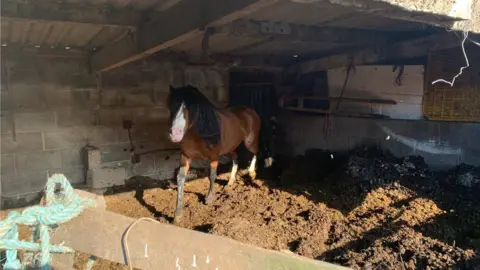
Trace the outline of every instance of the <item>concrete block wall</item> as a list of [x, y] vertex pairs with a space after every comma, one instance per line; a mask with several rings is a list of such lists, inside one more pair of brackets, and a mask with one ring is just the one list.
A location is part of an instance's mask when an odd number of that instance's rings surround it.
[[[219, 72], [215, 73], [220, 79], [209, 79], [205, 71], [200, 72], [168, 63], [136, 63], [98, 76], [88, 73], [86, 59], [74, 59], [29, 57], [8, 60], [8, 72], [2, 72], [1, 105], [1, 194], [3, 204], [18, 204], [18, 200], [27, 202], [37, 197], [39, 192], [44, 186], [49, 175], [59, 172], [65, 174], [74, 185], [85, 185], [85, 169], [81, 150], [86, 144], [101, 148], [102, 160], [107, 166], [126, 166], [130, 176], [137, 175], [145, 175], [160, 179], [173, 178], [173, 173], [177, 166], [179, 155], [178, 151], [164, 151], [142, 156], [142, 163], [132, 167], [129, 163], [131, 153], [127, 130], [122, 129], [122, 122], [125, 118], [134, 122], [132, 137], [138, 152], [162, 149], [174, 149], [178, 147], [167, 140], [169, 109], [165, 106], [170, 84], [178, 86], [186, 84], [200, 85], [212, 98], [225, 97], [223, 88], [228, 89]], [[185, 76], [187, 70], [200, 76]]]
[[[285, 135], [286, 145], [277, 149], [287, 154], [304, 154], [305, 150], [312, 148], [328, 149], [334, 151], [347, 151], [363, 143], [379, 146], [390, 151], [398, 157], [409, 155], [421, 155], [432, 169], [449, 169], [463, 162], [472, 165], [480, 165], [480, 146], [476, 141], [480, 133], [480, 123], [468, 123], [415, 120], [382, 120], [362, 118], [332, 117], [331, 131], [329, 136], [325, 137], [325, 116], [309, 116], [285, 111], [280, 117]], [[382, 125], [403, 138], [399, 140], [388, 134], [381, 128]], [[404, 143], [406, 139], [413, 143], [409, 145]], [[427, 145], [427, 152], [423, 146]], [[451, 150], [461, 150], [456, 152]]]

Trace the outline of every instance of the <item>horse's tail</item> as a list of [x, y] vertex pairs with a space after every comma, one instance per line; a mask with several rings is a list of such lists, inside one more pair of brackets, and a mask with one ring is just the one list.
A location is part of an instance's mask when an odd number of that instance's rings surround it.
[[265, 163], [265, 167], [271, 167], [273, 160], [273, 147], [274, 143], [272, 139], [273, 139], [273, 126], [272, 119], [266, 115], [259, 114], [261, 125], [259, 136], [259, 157], [264, 159]]
[[231, 93], [230, 106], [243, 106], [251, 109], [258, 117], [260, 121], [260, 129], [258, 141], [258, 159], [264, 159], [266, 167], [269, 167], [273, 161], [272, 157], [274, 152], [273, 145], [274, 147], [273, 139], [274, 135], [273, 116], [277, 110], [276, 95], [272, 86], [268, 86], [268, 89], [253, 89], [250, 91], [234, 92]]

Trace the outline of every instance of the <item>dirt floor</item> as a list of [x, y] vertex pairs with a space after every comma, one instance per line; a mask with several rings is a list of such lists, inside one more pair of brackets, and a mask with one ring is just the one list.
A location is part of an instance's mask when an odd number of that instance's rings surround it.
[[[267, 180], [243, 181], [239, 179], [231, 188], [225, 188], [226, 180], [219, 180], [216, 186], [216, 201], [211, 205], [204, 205], [204, 198], [208, 188], [208, 182], [206, 178], [188, 182], [185, 188], [185, 206], [182, 227], [224, 236], [246, 243], [264, 248], [289, 252], [358, 269], [480, 269], [480, 260], [476, 252], [480, 250], [480, 177], [479, 168], [464, 166], [439, 174], [431, 173], [421, 159], [415, 157], [396, 159], [390, 156], [362, 150], [337, 161], [338, 166], [328, 166], [331, 170], [327, 177], [315, 178], [306, 183], [309, 177], [319, 177], [324, 171], [315, 171], [319, 164], [328, 164], [324, 157], [301, 157], [281, 163], [281, 181]], [[176, 191], [174, 184], [166, 187], [125, 192], [105, 197], [108, 210], [132, 217], [154, 217], [163, 222], [171, 222], [175, 206]], [[104, 261], [98, 261], [93, 269], [121, 269], [119, 265]], [[76, 268], [81, 269], [88, 256], [80, 253], [76, 261]], [[309, 173], [305, 173], [305, 166], [314, 165]], [[219, 178], [226, 179], [229, 174], [222, 174]], [[284, 180], [296, 175], [296, 180]]]

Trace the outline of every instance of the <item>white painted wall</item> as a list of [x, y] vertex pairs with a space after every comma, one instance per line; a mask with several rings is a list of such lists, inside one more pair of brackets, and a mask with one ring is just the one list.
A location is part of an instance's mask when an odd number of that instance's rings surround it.
[[[385, 105], [362, 103], [356, 103], [341, 101], [339, 108], [340, 111], [356, 112], [361, 113], [372, 113], [385, 115], [395, 119], [422, 119], [422, 102], [424, 83], [424, 65], [404, 66], [404, 72], [402, 76], [402, 86], [396, 84], [395, 80], [398, 74], [398, 69], [393, 73], [393, 66], [357, 66], [350, 74], [343, 96], [344, 97], [371, 99], [380, 99], [395, 100], [397, 105]], [[346, 77], [346, 68], [328, 70], [328, 75], [329, 93], [330, 97], [339, 97]], [[332, 101], [331, 105], [334, 109], [336, 104]]]

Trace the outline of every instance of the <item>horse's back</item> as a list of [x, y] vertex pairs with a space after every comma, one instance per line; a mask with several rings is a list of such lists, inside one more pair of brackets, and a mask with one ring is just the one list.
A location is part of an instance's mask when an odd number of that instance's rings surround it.
[[259, 129], [260, 127], [261, 121], [260, 123], [260, 118], [256, 112], [251, 108], [243, 106], [237, 106], [233, 107], [230, 107], [225, 110], [230, 114], [235, 116], [240, 121], [241, 125], [245, 130], [246, 128], [247, 133], [251, 131], [253, 129]]

